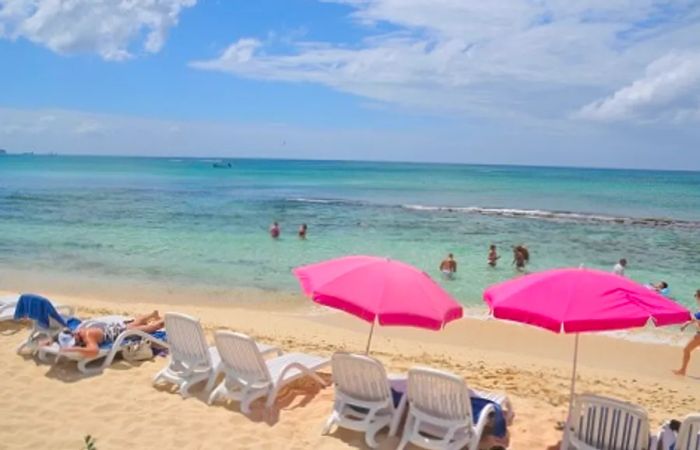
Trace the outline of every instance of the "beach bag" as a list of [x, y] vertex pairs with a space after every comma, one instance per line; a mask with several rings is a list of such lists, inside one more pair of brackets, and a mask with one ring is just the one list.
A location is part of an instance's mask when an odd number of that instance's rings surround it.
[[130, 343], [122, 350], [122, 356], [125, 360], [130, 361], [140, 361], [152, 359], [154, 355], [150, 340], [143, 339], [138, 341]]

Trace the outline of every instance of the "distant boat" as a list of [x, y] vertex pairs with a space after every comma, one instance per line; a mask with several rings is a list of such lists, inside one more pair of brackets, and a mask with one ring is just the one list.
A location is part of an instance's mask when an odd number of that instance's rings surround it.
[[232, 168], [232, 164], [229, 162], [224, 161], [222, 160], [223, 161], [214, 162], [212, 165], [212, 167], [217, 168]]

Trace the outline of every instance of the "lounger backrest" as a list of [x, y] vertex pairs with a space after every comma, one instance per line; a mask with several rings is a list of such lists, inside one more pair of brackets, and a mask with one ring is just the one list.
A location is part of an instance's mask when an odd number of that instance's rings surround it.
[[414, 368], [409, 370], [407, 394], [409, 405], [425, 414], [448, 421], [462, 421], [471, 424], [472, 414], [469, 390], [464, 380], [453, 374], [429, 368]]
[[685, 418], [681, 425], [678, 436], [678, 441], [676, 446], [676, 450], [700, 450], [700, 414], [691, 414]]
[[649, 425], [646, 411], [635, 405], [609, 398], [588, 394], [584, 394], [576, 397], [572, 411], [572, 416], [570, 424], [574, 438], [594, 448], [604, 450], [648, 450], [649, 434]]
[[220, 330], [215, 333], [215, 341], [221, 358], [225, 365], [228, 372], [232, 372], [239, 380], [249, 384], [264, 382], [270, 382], [271, 378], [266, 364], [254, 340], [250, 337], [244, 334], [225, 330]]
[[367, 402], [384, 402], [392, 398], [385, 369], [379, 361], [368, 356], [340, 352], [332, 355], [332, 365], [333, 381], [336, 389], [350, 398]]
[[205, 335], [199, 320], [184, 314], [168, 312], [164, 315], [165, 326], [170, 346], [170, 352], [172, 361], [184, 365], [189, 368], [193, 369], [199, 367], [207, 367], [211, 366], [211, 360]]

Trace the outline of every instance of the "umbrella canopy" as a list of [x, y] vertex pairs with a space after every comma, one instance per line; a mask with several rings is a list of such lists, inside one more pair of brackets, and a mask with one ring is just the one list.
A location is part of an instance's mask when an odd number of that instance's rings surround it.
[[[491, 286], [484, 293], [484, 300], [488, 305], [494, 317], [541, 327], [557, 333], [576, 333], [568, 415], [567, 421], [571, 420], [571, 411], [575, 390], [579, 336], [579, 332], [585, 332], [626, 329], [640, 327], [651, 321], [658, 326], [682, 323], [690, 319], [690, 312], [673, 301], [647, 288], [621, 276], [597, 270], [580, 269], [557, 269], [528, 275]], [[570, 427], [567, 423], [564, 440], [566, 444]]]
[[462, 307], [432, 279], [425, 273], [410, 265], [385, 258], [370, 256], [349, 256], [296, 268], [292, 271], [298, 278], [303, 291], [317, 303], [344, 311], [372, 323], [365, 353], [369, 352], [375, 324], [387, 325], [408, 326], [438, 330], [451, 321], [462, 317]]
[[382, 325], [408, 326], [438, 330], [451, 321], [462, 317], [462, 307], [437, 283], [424, 272], [405, 263], [385, 258], [370, 256], [348, 256], [296, 268], [292, 271], [298, 278], [303, 291], [317, 303], [347, 312], [369, 322], [377, 322]]
[[557, 332], [572, 333], [626, 329], [644, 326], [650, 320], [657, 326], [681, 323], [690, 319], [690, 312], [675, 302], [648, 288], [621, 276], [597, 270], [585, 269], [557, 269], [528, 275], [491, 286], [484, 292], [484, 300], [489, 306], [494, 317], [529, 324]]

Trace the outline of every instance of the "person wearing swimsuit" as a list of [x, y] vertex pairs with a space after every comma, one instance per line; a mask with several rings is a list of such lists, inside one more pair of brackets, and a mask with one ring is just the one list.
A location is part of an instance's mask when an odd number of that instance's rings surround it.
[[73, 334], [75, 341], [75, 346], [61, 348], [61, 352], [79, 353], [88, 358], [97, 356], [99, 352], [99, 347], [102, 343], [115, 340], [123, 331], [135, 329], [148, 333], [152, 333], [164, 327], [164, 321], [159, 315], [158, 311], [154, 311], [150, 314], [136, 318], [132, 321], [127, 323], [105, 323], [98, 320], [92, 321], [88, 321], [85, 326], [76, 330]]
[[[685, 376], [692, 352], [700, 347], [700, 311], [697, 311], [694, 315], [692, 320], [684, 324], [681, 328], [683, 332], [689, 325], [694, 324], [697, 328], [694, 335], [685, 347], [683, 351], [682, 362], [681, 368], [673, 372], [678, 375]], [[700, 288], [695, 292], [695, 298], [698, 304], [700, 310]]]

